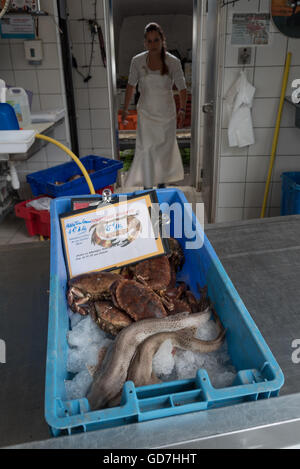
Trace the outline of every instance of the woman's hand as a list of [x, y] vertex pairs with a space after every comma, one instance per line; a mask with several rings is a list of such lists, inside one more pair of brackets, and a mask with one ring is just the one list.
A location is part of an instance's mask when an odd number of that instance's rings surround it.
[[121, 116], [122, 122], [122, 124], [126, 126], [128, 124], [128, 120], [126, 119], [128, 115], [129, 114], [127, 110], [123, 110], [122, 113], [122, 118]]
[[185, 110], [183, 109], [179, 109], [178, 113], [177, 114], [177, 126], [178, 128], [182, 128], [184, 123], [185, 115]]

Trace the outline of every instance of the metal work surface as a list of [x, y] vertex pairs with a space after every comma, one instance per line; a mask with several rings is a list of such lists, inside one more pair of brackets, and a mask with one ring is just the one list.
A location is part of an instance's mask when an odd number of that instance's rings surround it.
[[[29, 436], [31, 429], [39, 425], [41, 432], [35, 439], [40, 440], [44, 439], [43, 410], [40, 405], [44, 395], [44, 388], [41, 382], [44, 372], [46, 343], [32, 359], [41, 366], [30, 365], [25, 359], [26, 367], [21, 376], [16, 374], [10, 383], [20, 389], [21, 382], [28, 390], [35, 385], [24, 373], [35, 373], [37, 384], [32, 391], [36, 397], [36, 402], [30, 401], [22, 402], [24, 415], [32, 413], [32, 418], [23, 434], [25, 444], [21, 444], [17, 421], [22, 422], [21, 404], [17, 401], [17, 411], [14, 415], [13, 400], [17, 396], [10, 396], [8, 387], [0, 396], [0, 407], [12, 409], [0, 423], [0, 446], [14, 445], [19, 448], [126, 448], [130, 449], [141, 448], [266, 448], [297, 447], [300, 443], [300, 365], [292, 362], [293, 349], [291, 345], [294, 339], [300, 338], [300, 298], [299, 294], [300, 264], [300, 215], [276, 218], [206, 226], [206, 233], [228, 274], [282, 369], [285, 376], [285, 382], [279, 397], [215, 409], [92, 432], [34, 442]], [[18, 325], [19, 334], [23, 331], [22, 348], [33, 348], [34, 338], [40, 335], [45, 339], [46, 318], [43, 312], [23, 321], [23, 329]], [[3, 438], [7, 425], [11, 428], [15, 425], [16, 438], [8, 440]], [[19, 288], [15, 298], [20, 318], [22, 295]], [[18, 322], [7, 310], [6, 315], [10, 329]], [[13, 345], [20, 367], [22, 362], [21, 346]], [[40, 264], [49, 262], [41, 259]], [[39, 281], [35, 277], [31, 283]], [[18, 391], [17, 399], [22, 394]], [[37, 408], [32, 406], [37, 402]]]
[[0, 339], [6, 342], [6, 363], [0, 363], [0, 447], [2, 446], [48, 438], [49, 430], [44, 418], [44, 389], [48, 320], [48, 303], [50, 246], [47, 241], [14, 245], [0, 246], [1, 267], [0, 272]]

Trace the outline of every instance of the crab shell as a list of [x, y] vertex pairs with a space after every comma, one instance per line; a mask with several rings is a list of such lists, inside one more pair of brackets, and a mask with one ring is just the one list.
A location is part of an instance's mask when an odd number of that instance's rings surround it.
[[170, 253], [168, 255], [170, 262], [174, 267], [176, 272], [182, 268], [185, 261], [184, 253], [182, 248], [180, 244], [177, 240], [177, 239], [171, 237], [167, 239], [169, 244], [170, 249]]
[[112, 293], [112, 298], [115, 305], [125, 311], [135, 321], [148, 318], [160, 318], [168, 316], [158, 295], [153, 292], [150, 288], [133, 280], [122, 279], [113, 284], [111, 289]]
[[85, 315], [90, 312], [90, 302], [102, 299], [110, 299], [111, 295], [110, 292], [110, 288], [113, 283], [120, 278], [120, 275], [110, 272], [93, 272], [95, 273], [86, 274], [75, 277], [68, 281], [69, 289], [67, 295], [68, 303], [71, 309], [75, 312]]
[[91, 313], [93, 320], [98, 324], [101, 329], [110, 334], [116, 336], [121, 329], [128, 326], [133, 322], [131, 318], [126, 314], [115, 307], [111, 301], [98, 301], [94, 302], [94, 306], [93, 313]]
[[171, 271], [170, 264], [168, 259], [166, 255], [158, 257], [152, 258], [139, 262], [135, 267], [134, 275], [135, 279], [145, 284], [153, 290], [159, 291], [160, 290], [165, 290], [169, 284], [171, 280]]

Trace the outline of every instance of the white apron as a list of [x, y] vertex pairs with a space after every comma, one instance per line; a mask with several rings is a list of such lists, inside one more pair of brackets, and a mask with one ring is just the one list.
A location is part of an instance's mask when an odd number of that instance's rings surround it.
[[140, 98], [137, 106], [138, 116], [135, 156], [126, 181], [124, 185], [131, 186], [138, 186], [151, 187], [158, 184], [173, 182], [184, 179], [184, 171], [180, 153], [176, 139], [176, 108], [172, 90], [172, 82], [169, 76], [147, 71], [144, 76], [140, 78], [139, 83]]

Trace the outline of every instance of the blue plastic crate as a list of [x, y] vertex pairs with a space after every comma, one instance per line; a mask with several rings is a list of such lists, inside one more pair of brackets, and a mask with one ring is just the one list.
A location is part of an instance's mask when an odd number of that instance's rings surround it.
[[287, 215], [300, 214], [300, 172], [285, 172], [281, 174], [282, 182], [281, 205], [281, 215]]
[[[79, 178], [61, 185], [55, 185], [56, 181], [62, 182], [66, 181], [73, 176], [78, 174], [82, 175], [80, 169], [76, 163], [71, 161], [71, 162], [59, 165], [27, 175], [27, 182], [30, 184], [33, 195], [37, 196], [41, 194], [45, 194], [54, 197], [58, 197], [70, 195], [82, 195], [91, 193], [84, 177]], [[116, 182], [118, 170], [123, 167], [123, 163], [112, 159], [94, 155], [88, 155], [79, 159], [87, 170], [94, 170], [95, 172], [89, 175], [96, 191], [102, 188], [113, 184]]]
[[[210, 243], [204, 234], [193, 212], [184, 212], [199, 239], [204, 238], [204, 244], [199, 250], [185, 249], [185, 263], [179, 278], [188, 283], [195, 294], [197, 290], [197, 281], [201, 286], [208, 285], [208, 293], [223, 324], [227, 331], [226, 336], [230, 358], [237, 371], [237, 375], [232, 386], [220, 389], [214, 388], [205, 369], [199, 369], [195, 379], [169, 382], [136, 388], [130, 380], [124, 384], [121, 406], [97, 411], [90, 411], [87, 398], [67, 401], [64, 379], [68, 379], [67, 364], [67, 353], [68, 347], [66, 335], [70, 327], [66, 300], [67, 278], [61, 239], [59, 220], [59, 214], [70, 210], [70, 198], [53, 199], [51, 206], [51, 261], [48, 342], [46, 371], [45, 416], [54, 436], [81, 431], [88, 431], [122, 425], [175, 415], [204, 410], [249, 401], [277, 396], [284, 382], [284, 375], [224, 269]], [[178, 203], [182, 206], [188, 201], [180, 190], [166, 189], [157, 192], [159, 203]], [[171, 234], [174, 235], [174, 217], [172, 217]], [[183, 246], [187, 238], [183, 237], [180, 241]]]

